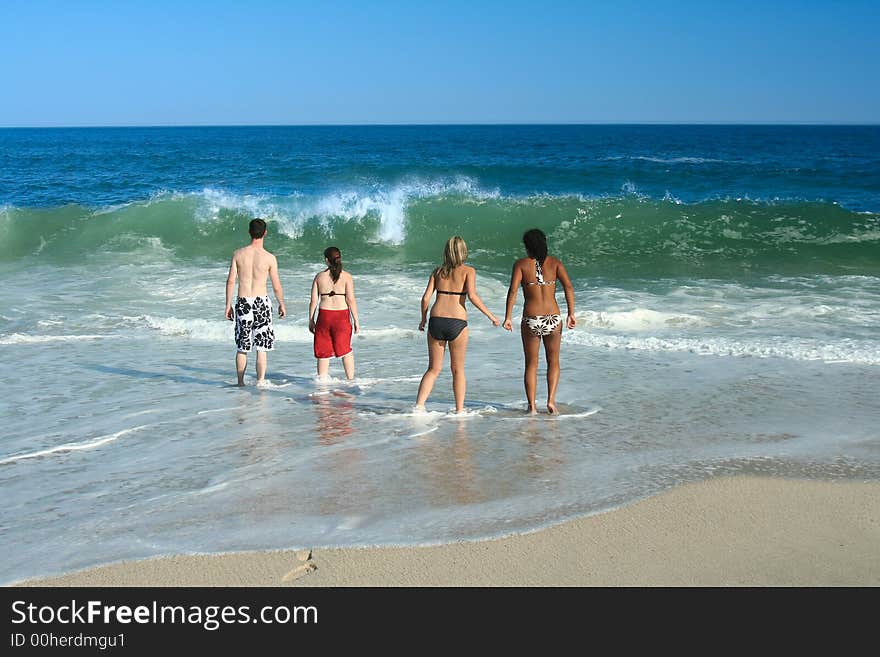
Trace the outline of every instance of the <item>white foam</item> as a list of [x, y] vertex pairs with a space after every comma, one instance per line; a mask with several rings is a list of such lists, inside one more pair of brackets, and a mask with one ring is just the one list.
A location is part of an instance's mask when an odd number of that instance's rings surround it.
[[688, 352], [701, 355], [769, 358], [774, 357], [802, 361], [817, 361], [880, 365], [880, 349], [876, 342], [845, 340], [838, 344], [827, 344], [815, 340], [792, 338], [758, 338], [748, 341], [720, 337], [716, 338], [670, 338], [599, 335], [577, 330], [564, 333], [564, 342], [615, 350], [619, 349], [658, 352]]
[[403, 338], [411, 338], [421, 333], [416, 328], [412, 329], [405, 329], [392, 326], [382, 329], [363, 329], [352, 337], [361, 337], [379, 340], [397, 340]]
[[683, 156], [671, 157], [649, 156], [622, 155], [618, 156], [607, 156], [598, 159], [601, 161], [640, 160], [664, 164], [692, 164], [717, 163], [736, 162], [736, 160], [727, 160], [715, 158], [695, 156]]
[[17, 455], [0, 460], [0, 465], [60, 453], [93, 449], [114, 441], [125, 435], [145, 428], [152, 425], [141, 425], [111, 434], [98, 437], [86, 442], [80, 443], [69, 443], [39, 451]]
[[456, 412], [453, 406], [444, 411], [421, 409], [414, 406], [409, 412], [401, 412], [394, 415], [397, 417], [403, 417], [410, 418], [421, 421], [429, 421], [443, 419], [468, 419], [480, 417], [489, 414], [497, 413], [497, 408], [488, 405], [481, 408], [471, 407], [466, 407], [460, 412]]
[[666, 164], [692, 164], [715, 163], [721, 163], [726, 161], [721, 159], [690, 156], [668, 157], [644, 156], [634, 156], [630, 159]]
[[[180, 336], [188, 339], [211, 342], [232, 342], [234, 333], [233, 322], [226, 320], [185, 319], [176, 317], [156, 317], [149, 315], [142, 316], [127, 316], [122, 318], [131, 323], [142, 324], [167, 336]], [[280, 341], [286, 342], [307, 343], [312, 341], [312, 336], [306, 325], [297, 325], [283, 322], [276, 319], [273, 323], [273, 327], [276, 337], [276, 344]]]
[[492, 414], [497, 413], [497, 409], [491, 406], [487, 406], [482, 408], [465, 408], [460, 412], [455, 411], [454, 407], [449, 409], [444, 415], [445, 418], [464, 419], [468, 419], [482, 416], [485, 414]]
[[638, 188], [632, 181], [626, 180], [621, 187], [621, 193], [625, 196], [633, 196], [639, 199], [644, 199], [648, 197], [639, 192]]
[[6, 345], [55, 342], [68, 342], [75, 341], [96, 340], [111, 337], [106, 335], [30, 335], [18, 333], [14, 333], [3, 336], [0, 336], [0, 344]]
[[[275, 219], [281, 218], [281, 208], [272, 202], [268, 195], [238, 194], [215, 188], [204, 188], [200, 194], [193, 195], [202, 202], [196, 215], [198, 219], [207, 220], [216, 218], [221, 210], [238, 210], [254, 216], [269, 217]], [[174, 195], [174, 197], [186, 197], [191, 195]], [[294, 199], [298, 194], [292, 194]]]
[[203, 220], [215, 219], [221, 210], [238, 210], [253, 216], [266, 217], [278, 222], [285, 234], [293, 238], [301, 237], [305, 224], [317, 219], [322, 227], [329, 231], [332, 221], [341, 219], [347, 222], [359, 222], [373, 216], [379, 220], [378, 241], [394, 244], [400, 244], [406, 237], [406, 208], [414, 200], [456, 194], [478, 202], [484, 199], [498, 197], [498, 192], [481, 190], [475, 181], [464, 176], [458, 176], [451, 179], [429, 180], [411, 179], [390, 187], [377, 187], [368, 191], [360, 189], [344, 189], [332, 191], [318, 197], [307, 197], [299, 193], [275, 199], [264, 195], [243, 195], [207, 187], [197, 196], [202, 202], [196, 217]]
[[210, 409], [199, 411], [198, 410], [197, 415], [202, 415], [223, 412], [238, 410], [238, 407], [223, 407], [225, 408]]
[[121, 419], [127, 419], [143, 415], [156, 413], [161, 412], [161, 409], [157, 409], [148, 409], [130, 413], [123, 415]]
[[261, 388], [273, 389], [278, 388], [284, 388], [288, 387], [292, 385], [291, 383], [275, 383], [268, 379], [263, 379], [262, 381], [258, 381], [255, 383], [256, 387]]
[[557, 413], [552, 416], [561, 419], [573, 419], [580, 418], [589, 417], [598, 413], [602, 409], [598, 408], [594, 408], [589, 410], [577, 413]]
[[411, 376], [385, 377], [357, 377], [354, 381], [354, 383], [360, 386], [369, 387], [382, 383], [393, 382], [417, 382], [421, 380], [421, 375], [415, 375]]
[[681, 313], [664, 313], [645, 308], [637, 308], [633, 310], [616, 312], [610, 311], [587, 311], [577, 313], [576, 319], [587, 327], [591, 328], [612, 329], [623, 331], [644, 331], [671, 328], [698, 327], [707, 325], [706, 321], [698, 316]]
[[427, 421], [440, 419], [446, 415], [445, 412], [429, 410], [413, 406], [409, 412], [400, 412], [396, 417], [401, 417], [412, 418], [419, 421]]
[[435, 431], [439, 429], [439, 425], [434, 425], [429, 427], [419, 430], [409, 434], [403, 435], [400, 437], [409, 438], [414, 438], [426, 435]]
[[823, 245], [841, 243], [854, 243], [880, 241], [880, 231], [875, 230], [873, 231], [868, 231], [855, 235], [836, 235], [816, 240], [815, 243]]

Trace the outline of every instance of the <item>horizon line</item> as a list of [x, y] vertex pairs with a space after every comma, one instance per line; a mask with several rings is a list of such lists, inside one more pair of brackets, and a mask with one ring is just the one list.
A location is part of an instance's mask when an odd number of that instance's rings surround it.
[[136, 128], [249, 128], [316, 127], [438, 127], [458, 126], [462, 127], [501, 126], [589, 126], [594, 125], [617, 126], [639, 126], [658, 125], [681, 126], [836, 126], [865, 127], [880, 126], [880, 122], [783, 121], [686, 121], [673, 120], [669, 121], [595, 121], [573, 122], [565, 121], [543, 122], [383, 122], [275, 123], [206, 123], [130, 124], [32, 125], [0, 125], [0, 129], [113, 129]]

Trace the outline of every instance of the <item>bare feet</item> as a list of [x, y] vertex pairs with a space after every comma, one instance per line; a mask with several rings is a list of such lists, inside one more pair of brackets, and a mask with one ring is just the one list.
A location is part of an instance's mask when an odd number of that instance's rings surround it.
[[556, 402], [552, 402], [548, 401], [547, 404], [547, 409], [549, 414], [554, 414], [552, 415], [558, 414], [558, 410], [555, 403]]
[[538, 414], [537, 409], [533, 406], [529, 406], [525, 412], [529, 415], [536, 415]]

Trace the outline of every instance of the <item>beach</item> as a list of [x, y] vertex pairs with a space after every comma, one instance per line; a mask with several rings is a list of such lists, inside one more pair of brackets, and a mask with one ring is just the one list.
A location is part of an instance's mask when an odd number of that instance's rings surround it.
[[178, 555], [114, 564], [54, 577], [17, 583], [26, 586], [310, 586], [447, 587], [470, 586], [879, 586], [880, 581], [880, 482], [798, 480], [743, 476], [726, 477], [685, 485], [612, 511], [565, 522], [534, 532], [484, 541], [459, 542], [427, 547], [325, 548], [301, 551], [260, 551], [213, 555]]
[[[798, 546], [822, 545], [822, 523], [810, 514], [839, 508], [834, 497], [788, 516], [746, 484], [728, 499], [716, 491], [671, 503], [643, 520], [628, 515], [689, 491], [713, 491], [718, 482], [777, 481], [803, 492], [855, 490], [880, 482], [880, 127], [876, 126], [467, 125], [13, 129], [0, 132], [0, 226], [0, 279], [15, 293], [0, 311], [0, 356], [15, 368], [3, 398], [4, 437], [0, 444], [0, 585], [171, 555], [247, 554], [251, 557], [190, 558], [173, 580], [205, 584], [200, 566], [312, 548], [316, 567], [294, 583], [406, 583], [412, 571], [435, 583], [629, 583], [724, 583], [791, 583], [813, 575], [831, 583], [872, 581], [851, 553], [852, 579]], [[422, 413], [412, 407], [428, 362], [425, 333], [419, 331], [420, 299], [451, 235], [463, 237], [482, 301], [502, 318], [513, 263], [524, 255], [523, 232], [534, 227], [547, 234], [549, 254], [563, 261], [574, 288], [576, 327], [562, 331], [559, 415], [526, 416], [521, 335], [495, 327], [469, 303], [465, 412], [455, 414], [448, 358]], [[264, 385], [256, 386], [252, 353], [243, 387], [236, 386], [234, 325], [225, 318], [224, 287], [233, 251], [249, 243], [248, 224], [258, 216], [268, 223], [265, 247], [276, 256], [288, 314], [272, 321], [276, 339]], [[355, 283], [361, 330], [353, 339], [356, 379], [346, 381], [339, 361], [330, 362], [330, 381], [318, 381], [308, 315], [310, 288], [332, 244]], [[225, 571], [275, 585], [292, 567], [280, 556], [277, 566]], [[395, 560], [436, 553], [443, 558], [415, 570]], [[750, 545], [761, 519], [786, 529]], [[539, 359], [538, 409], [544, 411], [546, 367]], [[517, 328], [524, 310], [519, 292], [511, 317]]]

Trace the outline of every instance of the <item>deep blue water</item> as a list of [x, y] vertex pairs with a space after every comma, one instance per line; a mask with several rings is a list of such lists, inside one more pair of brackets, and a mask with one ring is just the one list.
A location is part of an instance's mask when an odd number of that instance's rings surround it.
[[855, 211], [880, 211], [880, 126], [640, 125], [508, 125], [502, 126], [371, 126], [0, 129], [0, 205], [50, 207], [72, 203], [93, 207], [141, 200], [161, 191], [192, 192], [208, 187], [249, 194], [320, 194], [335, 189], [392, 186], [406, 179], [445, 180], [464, 175], [482, 188], [513, 196], [549, 194], [617, 195], [626, 186], [657, 200], [669, 194], [687, 203], [723, 197], [837, 202]]

